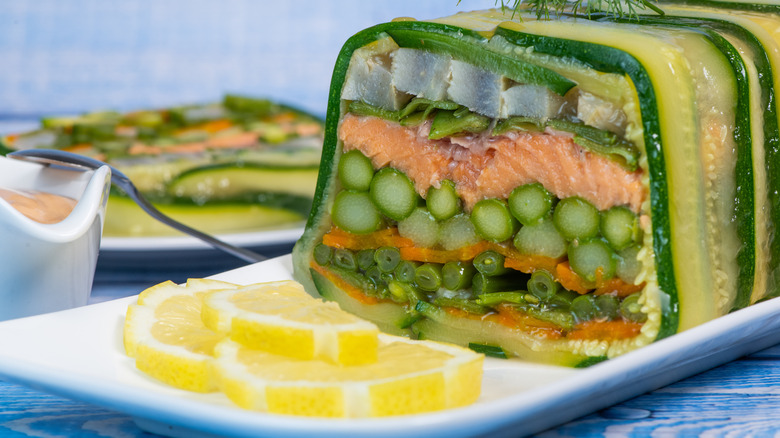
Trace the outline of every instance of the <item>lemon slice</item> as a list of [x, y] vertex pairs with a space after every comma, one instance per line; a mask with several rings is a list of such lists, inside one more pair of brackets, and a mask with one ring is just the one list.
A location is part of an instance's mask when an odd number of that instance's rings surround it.
[[346, 367], [318, 360], [299, 360], [248, 348], [229, 339], [220, 342], [216, 347], [215, 372], [221, 389], [230, 399], [243, 408], [281, 414], [330, 417], [372, 417], [420, 413], [467, 405], [475, 401], [480, 393], [483, 356], [465, 348], [428, 341], [417, 341], [381, 334], [377, 362], [365, 365]]
[[135, 358], [137, 368], [152, 377], [179, 388], [199, 392], [211, 392], [217, 389], [209, 364], [213, 357], [214, 346], [226, 336], [208, 329], [203, 323], [201, 317], [202, 300], [208, 291], [239, 287], [238, 285], [214, 280], [190, 279], [185, 286], [181, 286], [169, 281], [154, 286], [140, 293], [136, 304], [128, 307], [124, 328], [124, 344], [127, 355]]
[[354, 365], [372, 363], [377, 360], [378, 328], [373, 324], [341, 310], [336, 303], [323, 301], [310, 296], [298, 282], [282, 281], [248, 286], [243, 288], [211, 292], [204, 299], [202, 314], [205, 325], [215, 331], [230, 334], [230, 338], [244, 346], [298, 359], [319, 359], [342, 365]]

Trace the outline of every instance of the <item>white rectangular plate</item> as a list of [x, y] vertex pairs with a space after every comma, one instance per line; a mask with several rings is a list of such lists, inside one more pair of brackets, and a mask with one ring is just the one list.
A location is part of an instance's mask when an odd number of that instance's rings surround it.
[[[122, 343], [122, 326], [127, 305], [135, 301], [135, 296], [75, 309], [0, 323], [0, 377], [56, 394], [113, 409], [131, 415], [141, 427], [152, 432], [178, 436], [220, 436], [355, 437], [359, 436], [388, 437], [447, 436], [451, 438], [487, 434], [518, 436], [543, 430], [780, 342], [780, 300], [776, 299], [752, 306], [623, 356], [585, 369], [573, 369], [529, 364], [514, 360], [486, 359], [482, 395], [474, 405], [459, 409], [399, 418], [352, 420], [336, 420], [282, 416], [248, 411], [236, 407], [221, 394], [197, 394], [175, 389], [148, 378], [135, 369], [132, 359], [125, 356]], [[243, 284], [291, 278], [291, 258], [285, 256], [214, 276], [219, 279]]]

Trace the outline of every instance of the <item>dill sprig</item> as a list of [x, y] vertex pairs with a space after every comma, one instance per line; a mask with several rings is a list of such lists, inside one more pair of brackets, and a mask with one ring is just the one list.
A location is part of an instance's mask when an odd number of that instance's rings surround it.
[[660, 15], [664, 15], [663, 11], [649, 0], [512, 0], [508, 2], [500, 0], [502, 9], [509, 7], [515, 12], [519, 13], [524, 10], [529, 10], [536, 13], [537, 19], [550, 19], [551, 14], [559, 17], [562, 13], [583, 14], [589, 15], [598, 12], [606, 12], [619, 17], [638, 17], [638, 11], [649, 9]]

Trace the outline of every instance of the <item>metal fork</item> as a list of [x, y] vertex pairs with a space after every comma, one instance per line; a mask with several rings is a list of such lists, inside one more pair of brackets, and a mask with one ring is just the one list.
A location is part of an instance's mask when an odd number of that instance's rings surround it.
[[247, 262], [252, 263], [263, 261], [268, 258], [252, 251], [232, 245], [215, 237], [192, 228], [173, 219], [161, 212], [142, 196], [130, 179], [116, 168], [98, 160], [65, 151], [49, 149], [26, 149], [9, 153], [6, 157], [37, 163], [86, 170], [95, 170], [103, 166], [108, 166], [111, 171], [111, 182], [122, 190], [148, 214], [159, 221], [177, 230], [199, 239], [216, 248]]

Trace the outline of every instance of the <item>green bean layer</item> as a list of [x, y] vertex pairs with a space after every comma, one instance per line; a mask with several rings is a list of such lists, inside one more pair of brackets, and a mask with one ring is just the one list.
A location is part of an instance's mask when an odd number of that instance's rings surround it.
[[[415, 309], [422, 308], [432, 316], [440, 307], [452, 307], [478, 316], [497, 311], [505, 306], [540, 320], [552, 323], [567, 332], [583, 322], [622, 320], [643, 323], [647, 316], [642, 312], [639, 292], [623, 299], [613, 294], [581, 294], [562, 288], [553, 275], [545, 270], [536, 270], [531, 275], [505, 268], [498, 273], [495, 268], [503, 265], [503, 256], [494, 251], [484, 251], [472, 261], [452, 261], [444, 264], [424, 263], [401, 259], [398, 248], [383, 247], [355, 252], [345, 249], [331, 248], [320, 244], [317, 248], [317, 259], [353, 284], [361, 285], [367, 294], [408, 305], [409, 316], [398, 323], [407, 329], [426, 314]], [[517, 288], [524, 284], [528, 287], [528, 291]]]

